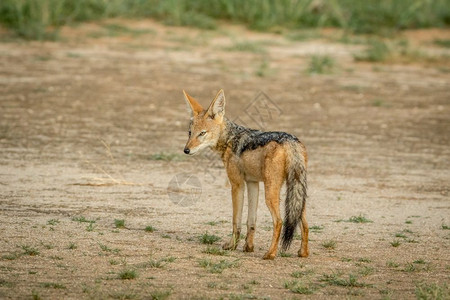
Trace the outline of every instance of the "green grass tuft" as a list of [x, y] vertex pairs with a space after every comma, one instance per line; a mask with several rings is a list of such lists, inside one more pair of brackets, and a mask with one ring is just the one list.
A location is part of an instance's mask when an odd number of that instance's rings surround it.
[[380, 107], [384, 105], [384, 101], [381, 99], [377, 98], [372, 101], [372, 105], [376, 107]]
[[0, 258], [7, 260], [14, 260], [19, 258], [23, 255], [20, 253], [15, 252], [13, 253], [1, 255], [3, 256]]
[[399, 247], [401, 244], [402, 243], [398, 240], [393, 240], [390, 244], [394, 247]]
[[295, 278], [300, 278], [314, 273], [314, 271], [312, 270], [307, 270], [303, 271], [295, 271], [290, 275]]
[[237, 41], [231, 46], [225, 49], [231, 51], [249, 52], [254, 53], [265, 53], [266, 51], [264, 47], [259, 43], [250, 41]]
[[108, 246], [104, 244], [100, 243], [98, 243], [101, 250], [105, 252], [118, 253], [120, 252], [120, 249], [114, 248], [116, 249], [111, 248]]
[[271, 68], [270, 67], [269, 61], [265, 59], [265, 60], [262, 61], [258, 67], [255, 72], [255, 75], [259, 77], [265, 77], [269, 76], [272, 72]]
[[70, 242], [68, 246], [68, 249], [73, 250], [77, 249], [78, 247], [75, 243], [71, 242]]
[[335, 65], [335, 61], [332, 57], [324, 55], [314, 55], [310, 58], [309, 65], [308, 70], [307, 70], [309, 74], [329, 74], [333, 72]]
[[364, 53], [356, 55], [354, 57], [356, 61], [378, 62], [382, 62], [385, 61], [390, 57], [391, 53], [391, 51], [387, 44], [381, 40], [377, 39], [376, 39], [369, 41], [369, 45], [368, 47], [365, 51]]
[[168, 298], [172, 293], [172, 291], [168, 290], [157, 290], [150, 293], [151, 298], [149, 299], [156, 300], [163, 300]]
[[147, 232], [154, 232], [156, 229], [152, 226], [148, 225], [150, 226], [146, 226], [144, 230]]
[[160, 260], [164, 262], [170, 263], [174, 262], [176, 259], [176, 257], [170, 256], [163, 258]]
[[397, 233], [396, 232], [395, 237], [400, 238], [406, 239], [407, 237], [405, 234], [401, 233]]
[[412, 263], [407, 263], [404, 269], [405, 272], [414, 272], [418, 270], [417, 266], [416, 266]]
[[66, 289], [66, 286], [62, 284], [58, 283], [48, 282], [43, 282], [45, 283], [41, 283], [41, 287], [45, 288], [62, 289]]
[[163, 261], [161, 260], [150, 260], [146, 265], [151, 268], [163, 268], [164, 266]]
[[31, 295], [33, 300], [41, 300], [43, 299], [37, 291], [33, 290], [32, 291], [32, 295]]
[[46, 224], [54, 226], [55, 225], [59, 224], [61, 222], [57, 219], [52, 219], [46, 222], [48, 223]]
[[359, 270], [359, 274], [361, 274], [363, 276], [367, 276], [374, 273], [375, 269], [372, 267], [368, 266], [364, 266]]
[[422, 259], [419, 259], [412, 262], [415, 264], [426, 264], [426, 261]]
[[114, 222], [115, 227], [118, 228], [125, 228], [125, 220], [123, 219], [115, 219]]
[[322, 245], [325, 249], [332, 250], [334, 250], [336, 247], [336, 243], [337, 245], [336, 241], [332, 240], [324, 242], [323, 241]]
[[358, 262], [367, 263], [373, 262], [370, 260], [372, 259], [366, 258], [360, 258], [359, 257]]
[[349, 218], [347, 222], [356, 223], [372, 223], [374, 222], [361, 215], [358, 216], [353, 216]]
[[207, 233], [209, 232], [205, 232], [204, 234], [199, 237], [200, 242], [203, 244], [212, 244], [220, 240], [221, 238], [215, 235], [211, 235]]
[[94, 223], [89, 223], [86, 227], [86, 231], [90, 232], [94, 231], [94, 227], [95, 229]]
[[417, 283], [415, 291], [416, 299], [422, 300], [426, 300], [430, 299], [438, 300], [442, 299], [442, 300], [450, 298], [450, 290], [447, 284], [439, 285], [435, 283]]
[[208, 246], [207, 249], [201, 252], [208, 254], [220, 256], [224, 256], [229, 255], [229, 251], [221, 249], [222, 248], [212, 246]]
[[355, 275], [351, 274], [349, 275], [348, 279], [344, 279], [340, 278], [338, 274], [332, 274], [330, 275], [325, 275], [324, 274], [320, 281], [326, 282], [329, 284], [337, 286], [350, 287], [365, 287], [369, 286], [368, 284], [361, 282], [359, 282], [357, 277]]
[[385, 264], [389, 267], [392, 268], [397, 268], [401, 265], [400, 264], [393, 261], [389, 261]]
[[290, 253], [284, 252], [280, 252], [279, 255], [281, 257], [292, 257], [292, 254]]
[[138, 275], [136, 271], [134, 270], [129, 269], [121, 271], [118, 275], [119, 279], [126, 280], [136, 279]]
[[199, 265], [204, 268], [208, 270], [211, 273], [218, 273], [218, 274], [222, 273], [225, 269], [238, 266], [238, 262], [237, 260], [233, 261], [221, 260], [220, 261], [216, 263], [209, 259], [203, 259], [199, 260]]
[[450, 48], [450, 39], [438, 39], [434, 41], [434, 45], [435, 44], [442, 47], [449, 48]]
[[287, 34], [286, 33], [286, 38], [293, 41], [305, 41], [313, 39], [317, 39], [321, 37], [319, 32], [314, 30], [315, 31], [307, 30], [303, 30], [299, 31], [292, 31]]
[[40, 251], [37, 249], [33, 247], [25, 245], [24, 245], [21, 247], [24, 252], [23, 254], [26, 255], [32, 256], [36, 256], [40, 254]]
[[314, 225], [309, 227], [310, 232], [312, 232], [321, 233], [324, 228], [324, 226], [322, 225]]
[[298, 280], [295, 280], [291, 281], [287, 281], [284, 283], [284, 287], [294, 293], [301, 294], [309, 295], [314, 293], [316, 289], [312, 286], [309, 286], [302, 282], [296, 281]]

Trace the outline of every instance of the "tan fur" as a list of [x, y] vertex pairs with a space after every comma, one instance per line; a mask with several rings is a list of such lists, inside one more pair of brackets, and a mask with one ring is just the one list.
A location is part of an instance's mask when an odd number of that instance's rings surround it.
[[[191, 108], [193, 117], [190, 127], [191, 135], [186, 144], [185, 153], [194, 154], [206, 147], [210, 147], [220, 153], [230, 182], [231, 187], [233, 214], [233, 228], [231, 240], [223, 245], [224, 249], [236, 249], [241, 233], [242, 213], [245, 185], [248, 185], [249, 215], [247, 223], [247, 235], [244, 250], [250, 252], [254, 250], [253, 244], [256, 220], [256, 212], [259, 184], [258, 182], [264, 182], [265, 196], [265, 201], [273, 219], [273, 232], [272, 241], [269, 249], [263, 258], [272, 260], [276, 257], [282, 226], [282, 221], [280, 213], [280, 190], [287, 177], [287, 163], [290, 153], [287, 144], [282, 144], [272, 141], [261, 147], [243, 152], [240, 156], [233, 153], [231, 145], [224, 140], [223, 135], [225, 130], [224, 113], [224, 100], [223, 91], [221, 90], [206, 111], [196, 100], [184, 92], [186, 100]], [[302, 244], [298, 254], [302, 257], [308, 256], [308, 226], [304, 217], [305, 210], [303, 206], [301, 227], [302, 233]], [[303, 156], [305, 166], [307, 160], [306, 151], [302, 145], [300, 152]]]

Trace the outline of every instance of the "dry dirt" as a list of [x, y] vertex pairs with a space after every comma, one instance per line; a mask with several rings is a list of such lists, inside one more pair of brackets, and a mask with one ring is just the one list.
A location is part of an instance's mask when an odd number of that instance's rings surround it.
[[[353, 54], [363, 51], [364, 45], [337, 43], [338, 31], [323, 31], [327, 37], [295, 42], [278, 35], [249, 32], [237, 26], [223, 26], [220, 30], [205, 32], [193, 29], [166, 27], [151, 21], [114, 21], [109, 22], [126, 26], [107, 29], [101, 24], [86, 24], [63, 30], [61, 40], [54, 42], [27, 42], [8, 38], [4, 31], [0, 50], [0, 298], [70, 299], [91, 298], [147, 299], [210, 298], [246, 299], [341, 298], [407, 299], [428, 291], [448, 299], [450, 272], [450, 80], [448, 50], [434, 46], [425, 31], [418, 32], [418, 45], [414, 43], [414, 31], [405, 36], [425, 53], [448, 53], [444, 57], [405, 63], [373, 64], [354, 61]], [[220, 87], [226, 91], [228, 117], [249, 126], [290, 132], [298, 136], [307, 147], [310, 156], [308, 212], [311, 254], [309, 258], [295, 257], [301, 241], [296, 240], [290, 250], [273, 261], [261, 260], [271, 240], [271, 219], [264, 201], [260, 200], [254, 253], [242, 253], [243, 242], [235, 252], [208, 254], [205, 249], [218, 249], [231, 232], [231, 206], [230, 193], [220, 161], [214, 156], [185, 157], [182, 152], [187, 136], [188, 115], [182, 94], [184, 88], [206, 106]], [[331, 74], [311, 75], [306, 71], [312, 54], [329, 55], [337, 64]], [[168, 188], [169, 182], [181, 173], [193, 175], [192, 181]], [[200, 237], [206, 233], [222, 238], [211, 246], [202, 243]], [[433, 38], [450, 39], [450, 31], [433, 31]], [[250, 51], [231, 51], [230, 47], [244, 41]], [[353, 217], [365, 218], [369, 223], [348, 222]], [[124, 227], [117, 228], [116, 220], [124, 220]]]

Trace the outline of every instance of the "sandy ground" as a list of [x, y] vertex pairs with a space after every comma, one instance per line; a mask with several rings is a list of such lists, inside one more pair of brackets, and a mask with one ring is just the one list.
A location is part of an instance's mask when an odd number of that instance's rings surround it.
[[[206, 32], [193, 29], [166, 27], [150, 21], [110, 21], [129, 29], [109, 29], [100, 24], [87, 24], [62, 30], [62, 40], [54, 42], [27, 42], [11, 39], [4, 33], [0, 51], [0, 298], [71, 299], [91, 298], [146, 299], [212, 298], [245, 299], [337, 298], [406, 299], [428, 293], [449, 300], [450, 258], [450, 81], [448, 49], [435, 47], [424, 31], [406, 33], [406, 37], [430, 55], [448, 55], [437, 60], [374, 64], [353, 61], [353, 55], [364, 50], [364, 45], [339, 43], [333, 36], [338, 32], [326, 31], [327, 37], [295, 42], [278, 35], [249, 32], [237, 26], [225, 26], [218, 31]], [[271, 218], [264, 201], [260, 200], [254, 253], [242, 253], [243, 241], [235, 252], [217, 251], [231, 233], [231, 199], [221, 162], [211, 153], [196, 157], [185, 157], [182, 152], [187, 136], [188, 115], [181, 91], [185, 89], [206, 106], [220, 88], [226, 90], [228, 118], [252, 127], [290, 132], [298, 136], [307, 147], [310, 156], [308, 212], [311, 256], [299, 259], [296, 254], [301, 242], [296, 240], [290, 250], [271, 261], [261, 260], [271, 240]], [[331, 74], [311, 75], [306, 72], [310, 58], [315, 53], [335, 58], [336, 66]], [[230, 51], [241, 41], [258, 47], [249, 51]], [[428, 36], [450, 39], [450, 32], [440, 30]], [[200, 236], [221, 238], [210, 245], [204, 244]], [[350, 222], [358, 218], [368, 223]]]

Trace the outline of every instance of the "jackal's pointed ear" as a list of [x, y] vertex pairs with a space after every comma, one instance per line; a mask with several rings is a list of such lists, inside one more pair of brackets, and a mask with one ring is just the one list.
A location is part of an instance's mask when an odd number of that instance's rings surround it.
[[209, 116], [214, 119], [217, 116], [222, 118], [224, 116], [225, 112], [225, 98], [224, 91], [221, 89], [217, 94], [213, 101], [211, 103], [207, 111], [208, 111]]
[[189, 108], [193, 116], [195, 116], [197, 115], [204, 110], [203, 108], [194, 98], [187, 94], [187, 92], [183, 90], [184, 95], [187, 105], [188, 103], [188, 108]]

